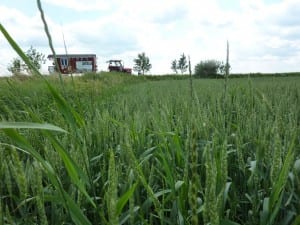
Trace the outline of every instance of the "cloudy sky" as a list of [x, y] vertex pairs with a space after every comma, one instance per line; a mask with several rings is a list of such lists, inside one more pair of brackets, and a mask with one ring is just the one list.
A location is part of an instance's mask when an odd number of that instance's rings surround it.
[[[207, 1], [191, 0], [104, 0], [42, 0], [43, 7], [57, 53], [65, 53], [63, 35], [67, 46], [68, 53], [97, 53], [99, 70], [107, 70], [106, 61], [110, 59], [122, 59], [127, 67], [133, 67], [133, 60], [138, 53], [145, 52], [152, 64], [151, 74], [164, 74], [171, 73], [171, 61], [179, 58], [182, 53], [189, 55], [193, 66], [202, 60], [213, 59], [224, 61], [226, 56], [226, 43], [228, 39], [230, 46], [230, 63], [232, 67], [232, 72], [285, 72], [300, 71], [300, 0], [211, 0]], [[0, 21], [25, 52], [31, 45], [46, 55], [51, 54], [35, 0], [0, 0]], [[0, 74], [8, 74], [6, 69], [8, 64], [16, 55], [1, 33], [0, 36]], [[47, 72], [48, 62], [42, 69]]]

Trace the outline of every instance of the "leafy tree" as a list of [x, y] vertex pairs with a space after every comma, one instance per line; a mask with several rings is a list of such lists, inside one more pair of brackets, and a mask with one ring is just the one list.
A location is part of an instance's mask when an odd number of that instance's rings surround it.
[[229, 72], [231, 68], [230, 64], [229, 63], [225, 63], [225, 64], [222, 62], [220, 62], [219, 69], [219, 74], [222, 75], [226, 75], [227, 72], [229, 75]]
[[[38, 69], [40, 69], [42, 64], [45, 64], [46, 60], [45, 55], [39, 52], [34, 48], [31, 46], [29, 50], [25, 53], [28, 58], [30, 59], [34, 66]], [[14, 58], [12, 61], [12, 62], [8, 67], [7, 69], [14, 75], [20, 73], [24, 71], [30, 74], [31, 72], [27, 65], [19, 58]]]
[[7, 68], [9, 72], [10, 72], [14, 75], [20, 74], [21, 72], [21, 67], [22, 63], [20, 59], [18, 58], [14, 58], [11, 63], [12, 64], [9, 64]]
[[188, 66], [186, 56], [183, 54], [185, 53], [183, 53], [178, 61], [178, 66], [177, 68], [181, 71], [181, 75], [182, 74], [187, 71]]
[[[27, 50], [26, 54], [29, 59], [30, 59], [33, 64], [38, 70], [41, 69], [41, 65], [46, 63], [46, 60], [45, 55], [39, 52], [31, 46], [29, 50]], [[29, 72], [29, 70], [27, 66], [25, 65], [24, 64], [24, 69]]]
[[215, 60], [205, 60], [207, 61], [202, 61], [195, 66], [195, 75], [201, 77], [216, 77], [220, 75], [224, 75], [224, 74], [226, 67], [223, 62], [222, 62]]
[[178, 68], [177, 64], [177, 60], [176, 59], [172, 61], [171, 64], [171, 69], [177, 74], [178, 73], [177, 68]]
[[139, 73], [137, 74], [141, 74], [144, 75], [146, 71], [147, 73], [152, 67], [151, 63], [150, 65], [150, 61], [149, 59], [145, 54], [144, 52], [140, 54], [139, 53], [136, 59], [134, 59], [134, 61], [135, 65], [133, 69]]

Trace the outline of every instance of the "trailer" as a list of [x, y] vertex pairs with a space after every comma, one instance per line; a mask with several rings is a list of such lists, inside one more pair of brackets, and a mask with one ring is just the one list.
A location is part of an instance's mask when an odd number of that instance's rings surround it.
[[55, 65], [54, 56], [52, 55], [48, 55], [48, 59], [53, 61], [52, 66], [47, 67], [50, 74], [52, 73], [59, 72], [63, 74], [78, 73], [92, 72], [96, 72], [97, 70], [97, 59], [96, 54], [58, 54], [56, 55], [56, 59], [58, 66], [58, 70]]

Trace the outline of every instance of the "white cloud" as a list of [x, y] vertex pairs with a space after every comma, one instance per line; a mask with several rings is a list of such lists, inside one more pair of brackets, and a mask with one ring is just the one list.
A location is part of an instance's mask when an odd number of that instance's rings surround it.
[[[203, 60], [211, 58], [224, 61], [226, 52], [226, 40], [230, 41], [230, 58], [233, 72], [275, 72], [300, 70], [300, 43], [300, 21], [299, 16], [300, 2], [296, 0], [286, 0], [271, 4], [261, 0], [241, 0], [239, 5], [232, 10], [224, 9], [218, 0], [211, 0], [200, 6], [197, 0], [167, 0], [163, 1], [159, 0], [146, 1], [136, 0], [121, 1], [117, 0], [107, 1], [89, 0], [85, 1], [73, 0], [60, 1], [56, 0], [45, 0], [46, 5], [56, 6], [55, 12], [46, 7], [47, 19], [57, 52], [64, 53], [62, 33], [64, 34], [69, 53], [96, 53], [99, 59], [99, 69], [106, 69], [105, 61], [111, 58], [122, 58], [128, 66], [133, 66], [133, 60], [139, 52], [144, 52], [149, 56], [153, 66], [151, 73], [157, 74], [170, 73], [170, 62], [184, 53], [191, 56], [193, 65]], [[39, 15], [29, 16], [21, 9], [6, 8], [0, 4], [0, 19], [11, 34], [25, 50], [31, 45], [48, 53], [47, 41]], [[14, 56], [7, 52], [7, 56], [0, 55], [0, 71], [4, 64]], [[72, 14], [62, 25], [58, 18], [68, 18], [63, 9], [68, 9]], [[0, 49], [8, 49], [7, 45], [3, 45], [3, 37], [0, 37]]]
[[77, 11], [90, 11], [103, 10], [108, 9], [108, 8], [110, 5], [111, 4], [107, 2], [109, 1], [90, 0], [86, 0], [82, 1], [83, 0], [63, 0], [65, 1], [57, 0], [44, 0], [45, 3], [59, 7], [68, 8]]

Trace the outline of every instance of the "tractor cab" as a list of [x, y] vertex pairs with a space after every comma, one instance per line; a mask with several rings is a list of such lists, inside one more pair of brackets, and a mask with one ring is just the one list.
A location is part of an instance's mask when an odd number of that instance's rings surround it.
[[112, 71], [119, 72], [130, 73], [130, 74], [132, 73], [132, 69], [130, 68], [124, 68], [124, 65], [122, 60], [109, 60], [108, 62], [107, 60], [108, 66], [109, 73], [110, 72], [114, 72]]

